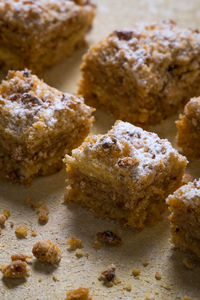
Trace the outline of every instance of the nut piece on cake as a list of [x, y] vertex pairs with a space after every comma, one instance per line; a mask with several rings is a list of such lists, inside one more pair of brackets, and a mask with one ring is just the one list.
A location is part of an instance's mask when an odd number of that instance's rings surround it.
[[106, 134], [87, 137], [80, 147], [72, 151], [72, 156], [66, 155], [65, 161], [67, 165], [68, 183], [65, 199], [69, 201], [77, 202], [93, 211], [97, 215], [103, 217], [109, 217], [116, 220], [123, 225], [127, 225], [140, 230], [145, 224], [154, 222], [158, 219], [165, 208], [165, 198], [171, 193], [180, 185], [187, 161], [185, 157], [181, 156], [171, 145], [167, 140], [161, 139], [154, 133], [148, 132], [127, 122], [117, 121], [111, 130]]
[[176, 123], [176, 124], [178, 131], [177, 139], [178, 145], [182, 148], [184, 153], [189, 156], [196, 157], [200, 157], [200, 97], [196, 97], [198, 98], [192, 98], [186, 105], [184, 109], [184, 113], [179, 116], [179, 120]]
[[188, 250], [193, 253], [200, 257], [200, 224], [199, 220], [200, 212], [200, 180], [196, 180], [181, 187], [166, 199], [171, 214], [169, 218], [171, 223], [171, 227], [172, 243], [177, 247], [183, 250]]
[[22, 183], [30, 183], [35, 176], [52, 174], [62, 168], [63, 164], [62, 159], [66, 153], [70, 153], [72, 149], [80, 145], [81, 143], [88, 134], [93, 121], [91, 114], [93, 109], [85, 105], [83, 100], [67, 93], [63, 93], [49, 86], [32, 74], [27, 70], [23, 71], [9, 71], [7, 80], [2, 82], [0, 86], [0, 176], [10, 180]]
[[95, 5], [89, 0], [78, 1], [74, 0], [37, 0], [31, 1], [17, 0], [6, 0], [0, 2], [0, 65], [7, 69], [22, 69], [26, 67], [31, 69], [35, 72], [40, 72], [47, 67], [52, 66], [65, 57], [69, 55], [79, 46], [83, 45], [85, 35], [92, 23], [95, 13]]
[[179, 108], [191, 98], [200, 94], [200, 34], [197, 30], [185, 29], [179, 28], [173, 21], [148, 24], [138, 24], [134, 28], [115, 31], [109, 35], [106, 39], [91, 47], [87, 54], [84, 57], [83, 63], [81, 68], [82, 72], [82, 79], [80, 83], [79, 93], [83, 95], [87, 103], [91, 104], [96, 107], [100, 107], [111, 112], [116, 118], [136, 124], [150, 124], [157, 123], [178, 111]]

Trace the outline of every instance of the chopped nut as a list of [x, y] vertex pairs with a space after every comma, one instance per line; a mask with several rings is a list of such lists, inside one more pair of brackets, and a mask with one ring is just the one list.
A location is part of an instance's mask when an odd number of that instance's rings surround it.
[[28, 233], [28, 227], [25, 225], [20, 225], [16, 227], [15, 232], [18, 237], [22, 238], [26, 238]]
[[99, 241], [94, 241], [93, 246], [93, 248], [98, 249], [100, 249], [102, 245]]
[[80, 258], [84, 256], [84, 253], [82, 249], [76, 249], [75, 254], [77, 257], [78, 258]]
[[127, 291], [131, 291], [132, 289], [131, 283], [130, 285], [129, 283], [127, 284], [122, 288]]
[[31, 236], [36, 237], [37, 236], [37, 232], [35, 230], [31, 230]]
[[186, 268], [190, 269], [194, 269], [195, 268], [195, 264], [194, 261], [186, 257], [186, 258], [183, 259], [183, 264], [184, 264]]
[[155, 275], [156, 280], [161, 280], [162, 277], [160, 273], [158, 272], [156, 272]]
[[111, 231], [103, 231], [105, 232], [101, 232], [97, 233], [97, 237], [98, 241], [111, 246], [119, 246], [123, 243], [122, 242], [121, 238]]
[[38, 259], [52, 264], [56, 264], [60, 261], [61, 257], [61, 252], [58, 246], [53, 243], [50, 241], [40, 241], [35, 244], [34, 245], [32, 251], [33, 255]]
[[149, 264], [150, 263], [146, 260], [143, 260], [142, 263], [144, 267], [148, 266]]
[[4, 266], [1, 267], [1, 271], [4, 277], [9, 278], [22, 278], [28, 275], [27, 263], [25, 261], [19, 260], [15, 260], [11, 262], [8, 265]]
[[103, 281], [105, 285], [110, 286], [112, 286], [115, 278], [116, 277], [115, 273], [116, 269], [116, 266], [113, 264], [112, 264], [108, 266], [107, 269], [102, 272], [98, 279], [101, 281]]
[[134, 268], [132, 271], [132, 273], [134, 277], [138, 277], [140, 275], [141, 271], [139, 268]]
[[89, 296], [89, 289], [80, 287], [81, 288], [79, 288], [75, 290], [69, 290], [66, 295], [66, 299], [64, 300], [92, 300], [92, 297]]
[[83, 246], [83, 245], [81, 240], [74, 237], [72, 237], [68, 239], [66, 243], [70, 246], [68, 249], [68, 250], [73, 251], [79, 248], [82, 248]]
[[15, 254], [11, 256], [11, 260], [14, 261], [18, 260], [25, 261], [28, 259], [32, 259], [32, 256], [27, 256], [23, 254]]

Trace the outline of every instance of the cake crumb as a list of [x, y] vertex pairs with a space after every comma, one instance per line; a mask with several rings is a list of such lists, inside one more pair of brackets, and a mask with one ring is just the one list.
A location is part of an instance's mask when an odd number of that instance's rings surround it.
[[10, 221], [10, 228], [13, 228], [14, 226], [14, 222]]
[[146, 260], [143, 260], [142, 263], [144, 267], [148, 266], [149, 264], [150, 263]]
[[4, 227], [6, 220], [9, 218], [10, 214], [10, 210], [3, 210], [2, 214], [0, 216], [0, 226], [3, 227]]
[[56, 274], [54, 274], [53, 273], [52, 278], [55, 282], [59, 281], [59, 280]]
[[98, 276], [99, 281], [103, 281], [104, 285], [108, 286], [109, 287], [113, 286], [114, 282], [115, 277], [116, 279], [116, 273], [115, 275], [116, 270], [116, 266], [113, 264], [110, 265], [101, 273], [99, 277]]
[[70, 251], [74, 251], [75, 250], [83, 247], [83, 244], [81, 239], [78, 239], [74, 237], [69, 238], [66, 242], [67, 244], [67, 245], [71, 246], [67, 249]]
[[161, 280], [162, 276], [159, 272], [156, 272], [155, 275], [155, 279], [157, 280]]
[[98, 232], [97, 235], [96, 235], [99, 242], [106, 244], [110, 246], [119, 246], [123, 243], [122, 242], [121, 238], [111, 231], [106, 231], [102, 232]]
[[102, 246], [101, 242], [97, 241], [96, 239], [93, 243], [93, 248], [98, 249], [100, 249]]
[[123, 288], [125, 290], [130, 292], [132, 289], [132, 287], [130, 283], [126, 284]]
[[11, 261], [8, 265], [4, 266], [1, 266], [1, 271], [3, 275], [3, 277], [8, 278], [22, 278], [28, 276], [28, 273], [29, 271], [27, 267], [27, 263], [25, 261], [19, 260], [13, 260], [15, 261]]
[[134, 277], [138, 277], [140, 275], [141, 271], [139, 268], [134, 268], [132, 271], [132, 273]]
[[89, 289], [87, 288], [79, 287], [78, 289], [74, 290], [70, 290], [66, 293], [66, 297], [65, 300], [92, 300], [92, 297], [89, 296]]
[[25, 261], [28, 259], [32, 259], [32, 256], [28, 256], [23, 254], [15, 254], [11, 256], [11, 260], [14, 261], [18, 260]]
[[85, 254], [82, 249], [76, 249], [75, 254], [77, 258], [80, 258], [84, 256]]
[[43, 203], [39, 201], [33, 201], [32, 198], [27, 198], [26, 200], [27, 204], [28, 204], [35, 210], [38, 215], [38, 222], [43, 225], [47, 223], [49, 219], [49, 210], [47, 206]]
[[20, 225], [16, 227], [15, 232], [18, 238], [26, 238], [28, 233], [28, 227], [25, 225]]
[[48, 241], [40, 241], [35, 244], [34, 245], [32, 251], [33, 254], [38, 260], [46, 262], [53, 264], [58, 264], [61, 259], [61, 252], [58, 246], [53, 243], [54, 242]]
[[183, 262], [184, 266], [188, 269], [194, 269], [195, 268], [195, 264], [193, 260], [189, 258], [185, 257], [183, 260]]
[[31, 230], [31, 236], [36, 237], [37, 236], [37, 232], [35, 230]]

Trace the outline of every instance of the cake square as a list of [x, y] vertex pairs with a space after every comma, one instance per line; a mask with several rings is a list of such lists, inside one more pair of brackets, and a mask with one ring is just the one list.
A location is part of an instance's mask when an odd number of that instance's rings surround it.
[[186, 105], [184, 109], [184, 113], [179, 116], [179, 120], [176, 123], [177, 128], [178, 130], [177, 139], [178, 147], [179, 145], [187, 156], [196, 157], [196, 158], [200, 157], [200, 97], [195, 97], [197, 98], [192, 98]]
[[200, 258], [200, 180], [194, 180], [193, 182], [189, 182], [188, 184], [181, 187], [171, 195], [167, 199], [167, 204], [169, 205], [169, 209], [171, 213], [169, 218], [171, 223], [171, 227], [172, 243], [177, 247], [185, 251], [187, 250], [195, 254]]
[[101, 135], [89, 136], [79, 148], [73, 150], [71, 156], [66, 155], [65, 159], [67, 166], [67, 180], [68, 184], [65, 198], [67, 202], [74, 201], [90, 209], [96, 215], [102, 217], [108, 217], [117, 221], [123, 225], [128, 225], [136, 229], [142, 229], [146, 223], [152, 223], [159, 219], [166, 206], [165, 201], [166, 197], [176, 189], [181, 183], [182, 176], [187, 162], [186, 158], [180, 155], [171, 145], [167, 140], [161, 139], [154, 133], [148, 132], [127, 122], [117, 121], [113, 127], [107, 134]]
[[91, 114], [93, 109], [85, 105], [82, 99], [66, 93], [61, 92], [51, 87], [46, 84], [36, 76], [31, 74], [27, 69], [23, 71], [10, 71], [6, 80], [1, 82], [0, 89], [0, 176], [4, 178], [22, 183], [30, 183], [33, 178], [38, 175], [45, 175], [53, 173], [62, 168], [63, 164], [62, 160], [65, 154], [70, 153], [72, 149], [80, 145], [89, 132], [93, 121]]
[[32, 0], [28, 1], [22, 0], [6, 0], [0, 2], [0, 65], [8, 70], [13, 69], [17, 70], [21, 69], [28, 68], [38, 73], [42, 71], [46, 68], [52, 66], [61, 60], [66, 56], [70, 55], [76, 47], [83, 45], [84, 37], [91, 25], [95, 14], [95, 5], [89, 0]]
[[82, 67], [81, 65], [82, 77], [79, 88], [79, 93], [83, 95], [87, 103], [95, 107], [99, 107], [111, 112], [116, 118], [136, 124], [154, 124], [159, 122], [175, 113], [192, 97], [200, 95], [200, 34], [198, 30], [186, 29], [179, 28], [173, 21], [163, 22], [148, 24], [139, 24], [134, 27], [121, 30], [117, 30], [112, 33], [104, 40], [91, 47], [84, 57]]

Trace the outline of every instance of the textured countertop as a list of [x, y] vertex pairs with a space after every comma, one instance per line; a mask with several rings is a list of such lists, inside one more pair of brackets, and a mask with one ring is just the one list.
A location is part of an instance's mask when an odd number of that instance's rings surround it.
[[[32, 245], [37, 241], [43, 239], [48, 239], [58, 244], [62, 252], [62, 259], [57, 269], [35, 261], [30, 265], [31, 275], [25, 280], [11, 281], [7, 280], [0, 280], [0, 300], [26, 299], [43, 300], [65, 299], [66, 291], [80, 286], [89, 287], [94, 299], [139, 299], [145, 299], [147, 293], [152, 294], [153, 299], [180, 299], [186, 295], [194, 299], [200, 299], [200, 263], [196, 263], [195, 269], [189, 270], [184, 266], [183, 259], [189, 256], [174, 249], [170, 242], [169, 222], [166, 214], [161, 222], [138, 233], [128, 229], [123, 230], [113, 222], [96, 218], [85, 210], [73, 205], [70, 210], [63, 203], [63, 197], [65, 186], [65, 170], [52, 176], [36, 179], [30, 188], [11, 184], [0, 180], [0, 210], [11, 209], [11, 215], [0, 237], [0, 265], [8, 263], [11, 255], [16, 253], [31, 254]], [[145, 21], [155, 21], [159, 19], [175, 19], [181, 26], [194, 27], [200, 28], [200, 13], [198, 0], [103, 0], [97, 0], [98, 10], [94, 25], [88, 36], [89, 45], [93, 44], [115, 29], [132, 25], [136, 22]], [[80, 77], [79, 67], [81, 62], [81, 58], [86, 49], [82, 49], [44, 75], [45, 80], [51, 85], [67, 92], [76, 92], [76, 87]], [[96, 251], [92, 246], [96, 232], [105, 230], [112, 230], [118, 233], [123, 240], [123, 246], [114, 248], [103, 247]], [[26, 203], [26, 197], [32, 197], [33, 200], [44, 201], [50, 209], [49, 221], [45, 226], [38, 225], [36, 213]], [[117, 266], [116, 275], [121, 279], [121, 283], [111, 288], [104, 287], [98, 279], [99, 274], [112, 262]], [[167, 137], [174, 144], [176, 131], [174, 123], [175, 117], [151, 129], [163, 137]], [[73, 252], [67, 251], [66, 240], [72, 236], [82, 239], [84, 247], [84, 252], [88, 253], [88, 259], [85, 257], [78, 259]], [[96, 114], [96, 121], [93, 132], [106, 132], [114, 122], [110, 117], [99, 111]], [[29, 232], [27, 239], [17, 239], [14, 232], [16, 225], [27, 224]], [[200, 161], [193, 161], [189, 166], [190, 171], [197, 178], [200, 174]], [[137, 280], [131, 274], [132, 269], [138, 267], [142, 272]], [[132, 287], [131, 293], [122, 289], [128, 282]], [[160, 272], [162, 276], [161, 280], [155, 280], [155, 272]], [[38, 234], [35, 238], [30, 236], [31, 229], [36, 230]], [[149, 265], [145, 267], [141, 264], [143, 260], [149, 261]], [[14, 221], [14, 229], [10, 228], [9, 221]], [[53, 274], [57, 277], [58, 281], [53, 280]]]

